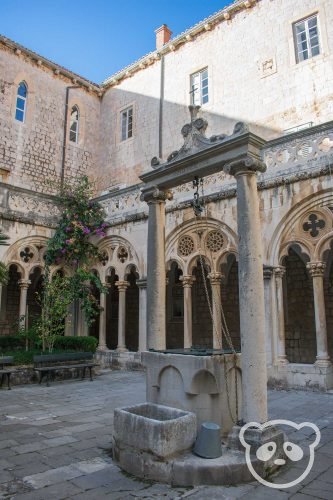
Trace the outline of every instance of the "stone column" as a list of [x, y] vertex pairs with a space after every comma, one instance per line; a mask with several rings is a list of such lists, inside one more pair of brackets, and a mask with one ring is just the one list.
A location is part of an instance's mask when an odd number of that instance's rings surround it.
[[326, 316], [325, 306], [324, 287], [323, 279], [326, 266], [324, 262], [319, 261], [315, 262], [310, 262], [306, 265], [313, 280], [313, 285], [314, 303], [315, 313], [316, 335], [317, 348], [316, 365], [320, 367], [326, 367], [331, 364], [328, 350]]
[[195, 280], [194, 276], [190, 275], [185, 275], [181, 277], [181, 279], [183, 285], [184, 297], [184, 348], [192, 348], [192, 286]]
[[277, 312], [278, 318], [278, 325], [277, 362], [282, 365], [288, 364], [288, 360], [286, 355], [285, 340], [285, 318], [284, 311], [283, 288], [283, 278], [285, 274], [285, 267], [281, 266], [277, 266], [274, 270], [276, 289]]
[[19, 309], [20, 327], [26, 329], [26, 321], [25, 321], [27, 305], [27, 294], [29, 286], [32, 282], [29, 280], [20, 279], [18, 282], [20, 289], [20, 300]]
[[213, 324], [213, 349], [222, 349], [222, 327], [221, 304], [221, 285], [222, 277], [221, 273], [211, 273], [207, 275], [211, 283], [212, 295], [212, 302]]
[[259, 203], [257, 191], [256, 171], [265, 171], [265, 165], [258, 160], [247, 156], [228, 164], [224, 167], [225, 172], [235, 176], [237, 183], [237, 219], [239, 242], [239, 288], [241, 344], [242, 349], [241, 362], [242, 373], [243, 415], [243, 421], [247, 422], [254, 421], [261, 423], [267, 421], [267, 374], [265, 340], [265, 318], [264, 301], [263, 262], [259, 208]]
[[143, 199], [147, 202], [149, 207], [148, 230], [147, 272], [147, 347], [159, 350], [166, 349], [166, 293], [165, 278], [166, 274], [165, 255], [165, 200], [171, 198], [168, 194], [156, 188], [143, 193]]
[[[107, 297], [106, 293], [101, 292], [100, 295], [100, 307], [101, 307], [99, 319], [99, 339], [98, 350], [101, 351], [106, 351], [108, 350], [106, 342], [106, 297]], [[111, 285], [108, 283], [103, 283], [103, 286], [108, 288]]]
[[272, 366], [273, 360], [273, 351], [272, 347], [273, 341], [273, 334], [272, 301], [272, 285], [273, 267], [268, 266], [264, 266], [263, 272], [264, 282], [265, 313], [266, 344], [266, 348], [267, 364]]
[[136, 283], [139, 289], [139, 340], [138, 345], [139, 343], [138, 351], [142, 352], [147, 350], [147, 279], [140, 279], [136, 281]]
[[126, 317], [126, 290], [129, 285], [129, 281], [118, 281], [114, 284], [118, 287], [119, 294], [119, 298], [118, 321], [118, 339], [117, 352], [127, 352], [125, 337]]

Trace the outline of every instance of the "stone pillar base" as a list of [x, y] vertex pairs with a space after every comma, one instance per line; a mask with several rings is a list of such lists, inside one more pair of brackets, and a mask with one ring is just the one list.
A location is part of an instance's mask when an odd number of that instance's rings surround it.
[[[273, 426], [271, 426], [261, 429], [258, 423], [258, 427], [248, 428], [244, 433], [245, 442], [249, 445], [250, 453], [251, 455], [255, 455], [256, 451], [264, 444], [273, 442], [276, 443], [276, 450], [273, 456], [270, 460], [265, 461], [264, 465], [265, 469], [270, 468], [270, 469], [285, 464], [286, 455], [283, 449], [283, 444], [285, 441], [285, 435], [283, 431]], [[245, 449], [239, 438], [241, 426], [235, 425], [229, 434], [228, 439], [228, 447], [231, 449], [245, 452]], [[283, 459], [285, 463], [281, 463]]]
[[102, 345], [97, 347], [97, 351], [102, 352], [100, 351], [105, 352], [110, 351], [110, 349], [106, 346], [108, 345]]
[[317, 357], [315, 364], [316, 367], [322, 368], [326, 368], [331, 366], [332, 364], [329, 358], [321, 358]]
[[128, 349], [125, 347], [117, 347], [116, 351], [119, 352], [128, 352]]
[[281, 366], [282, 365], [288, 365], [289, 363], [289, 362], [286, 356], [278, 356], [277, 363], [277, 365]]

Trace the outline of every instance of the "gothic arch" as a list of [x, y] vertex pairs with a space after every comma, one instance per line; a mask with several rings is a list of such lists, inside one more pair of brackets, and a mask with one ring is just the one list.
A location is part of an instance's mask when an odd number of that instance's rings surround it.
[[[299, 233], [296, 226], [301, 222], [304, 217], [312, 212], [317, 212], [328, 218], [332, 216], [329, 207], [333, 206], [333, 194], [331, 189], [326, 189], [319, 193], [310, 195], [293, 206], [281, 220], [277, 226], [272, 236], [270, 244], [268, 246], [266, 254], [266, 261], [268, 265], [275, 266], [279, 264], [281, 255], [281, 250], [284, 244], [288, 245], [291, 242], [297, 240], [302, 243], [307, 242], [306, 246], [309, 250], [309, 240]], [[313, 258], [316, 250], [311, 248], [310, 257]], [[293, 234], [298, 232], [297, 237]]]
[[17, 241], [8, 248], [3, 259], [4, 263], [8, 266], [14, 264], [22, 270], [22, 279], [27, 279], [35, 267], [40, 267], [44, 270], [45, 263], [43, 258], [47, 244], [48, 238], [41, 236], [34, 236], [32, 237], [26, 237]]
[[111, 266], [115, 269], [118, 275], [121, 280], [125, 279], [126, 273], [129, 266], [135, 266], [139, 275], [144, 276], [144, 269], [143, 260], [140, 259], [133, 245], [127, 240], [119, 236], [106, 236], [98, 245], [99, 253], [105, 258], [100, 260], [100, 262], [96, 263], [95, 267], [99, 272], [102, 280], [107, 275], [107, 271]]
[[192, 219], [184, 222], [171, 231], [166, 240], [166, 262], [174, 260], [179, 261], [184, 274], [191, 274], [191, 269], [193, 269], [193, 263], [200, 254], [205, 255], [210, 264], [211, 271], [214, 272], [218, 270], [218, 262], [221, 258], [221, 254], [227, 251], [236, 251], [237, 245], [237, 235], [232, 229], [223, 222], [210, 217], [201, 219]]

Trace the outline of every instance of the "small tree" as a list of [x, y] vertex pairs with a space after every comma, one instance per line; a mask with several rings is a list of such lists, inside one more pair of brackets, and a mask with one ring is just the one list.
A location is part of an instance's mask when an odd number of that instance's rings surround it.
[[37, 331], [42, 341], [43, 351], [47, 348], [49, 352], [52, 352], [56, 336], [63, 333], [65, 323], [68, 312], [68, 307], [72, 301], [72, 292], [70, 280], [68, 277], [64, 277], [59, 274], [55, 274], [51, 279], [49, 275], [45, 276], [43, 289], [41, 294], [36, 297], [41, 307], [41, 315], [36, 324]]

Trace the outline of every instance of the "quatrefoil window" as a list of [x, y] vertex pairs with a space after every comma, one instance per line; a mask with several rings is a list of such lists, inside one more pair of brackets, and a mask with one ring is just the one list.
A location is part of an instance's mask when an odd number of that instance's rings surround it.
[[25, 263], [29, 262], [32, 257], [33, 259], [33, 253], [30, 249], [29, 247], [25, 247], [20, 253], [20, 256]]
[[315, 214], [310, 214], [308, 218], [308, 221], [304, 222], [303, 226], [303, 230], [306, 232], [310, 232], [308, 233], [313, 237], [317, 237], [319, 234], [319, 230], [323, 229], [326, 225], [324, 220], [323, 219], [319, 219], [317, 215]]
[[128, 252], [126, 248], [124, 247], [119, 247], [117, 255], [121, 263], [123, 263], [127, 260], [128, 256]]

